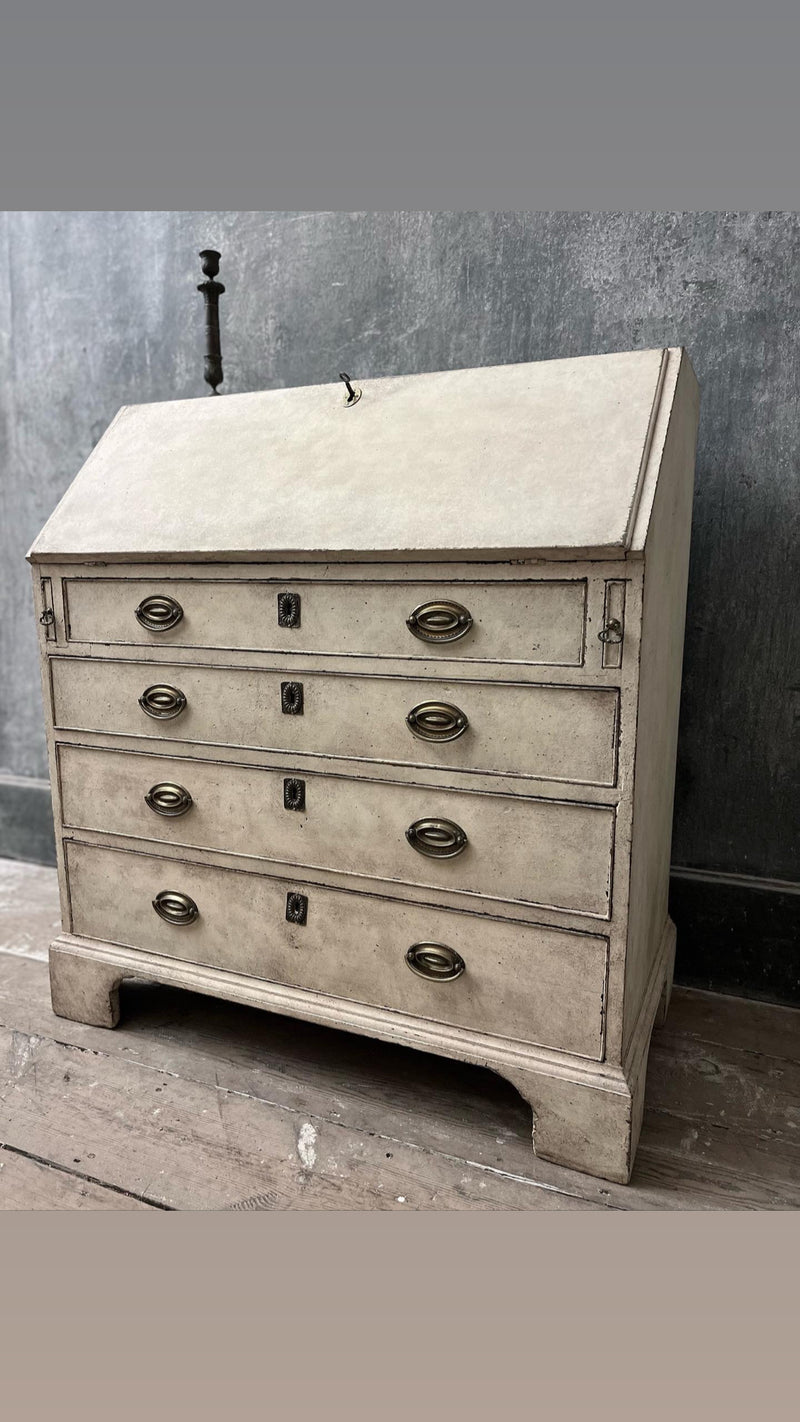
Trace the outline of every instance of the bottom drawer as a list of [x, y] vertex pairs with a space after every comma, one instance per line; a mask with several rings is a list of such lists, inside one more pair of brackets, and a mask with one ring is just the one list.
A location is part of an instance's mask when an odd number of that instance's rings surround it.
[[[475, 914], [408, 903], [270, 876], [70, 842], [65, 844], [73, 933], [252, 976], [601, 1060], [608, 945], [605, 937], [495, 919]], [[418, 946], [413, 968], [406, 955]]]

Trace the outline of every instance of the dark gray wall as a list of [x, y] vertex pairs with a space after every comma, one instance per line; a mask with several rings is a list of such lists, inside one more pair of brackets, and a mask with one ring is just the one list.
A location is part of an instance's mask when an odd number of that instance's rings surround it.
[[196, 251], [209, 244], [222, 250], [224, 392], [328, 381], [344, 368], [361, 378], [672, 344], [687, 346], [702, 387], [702, 397], [673, 854], [683, 979], [786, 998], [800, 994], [800, 950], [797, 945], [800, 674], [797, 661], [800, 218], [797, 214], [361, 213], [32, 213], [5, 213], [0, 220], [0, 353], [5, 374], [0, 401], [2, 584], [0, 588], [0, 854], [46, 859], [49, 849], [45, 760], [26, 548], [117, 409], [123, 403], [202, 395], [202, 307]]

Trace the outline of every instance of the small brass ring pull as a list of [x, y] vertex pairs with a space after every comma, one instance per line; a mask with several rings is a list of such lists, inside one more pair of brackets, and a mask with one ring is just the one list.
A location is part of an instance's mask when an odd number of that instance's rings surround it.
[[153, 786], [144, 796], [145, 801], [149, 808], [159, 815], [166, 817], [178, 817], [184, 815], [193, 805], [192, 795], [184, 787], [173, 783], [164, 782]]
[[598, 633], [598, 638], [602, 643], [617, 644], [622, 642], [623, 638], [623, 630], [622, 625], [618, 619], [610, 619]]
[[420, 976], [430, 981], [452, 981], [460, 976], [465, 970], [465, 963], [459, 954], [449, 946], [437, 943], [423, 942], [414, 945], [407, 950], [405, 960], [409, 968]]
[[433, 601], [421, 605], [414, 610], [408, 618], [406, 624], [414, 636], [426, 642], [452, 642], [464, 636], [473, 625], [473, 620], [468, 610], [457, 602], [449, 601]]
[[192, 898], [181, 892], [165, 890], [158, 893], [152, 902], [152, 906], [158, 915], [166, 922], [176, 926], [184, 926], [189, 925], [196, 921], [199, 916], [199, 909]]
[[468, 842], [468, 838], [464, 830], [456, 823], [446, 819], [422, 819], [413, 823], [405, 832], [408, 843], [419, 853], [429, 857], [444, 858], [454, 857], [463, 852]]
[[155, 685], [147, 688], [139, 699], [139, 705], [148, 716], [159, 719], [171, 719], [176, 717], [183, 711], [187, 704], [186, 696], [178, 689], [167, 685]]
[[148, 630], [157, 632], [169, 630], [180, 622], [183, 616], [183, 610], [179, 603], [167, 595], [151, 595], [144, 599], [135, 610], [135, 615], [140, 625]]
[[445, 742], [459, 738], [469, 726], [468, 718], [458, 707], [445, 703], [427, 702], [414, 707], [406, 716], [406, 723], [414, 735], [421, 739], [436, 742]]

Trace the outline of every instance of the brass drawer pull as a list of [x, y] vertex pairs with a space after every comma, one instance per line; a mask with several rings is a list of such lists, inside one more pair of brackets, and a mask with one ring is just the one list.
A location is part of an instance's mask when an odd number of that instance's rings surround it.
[[444, 742], [459, 738], [469, 726], [468, 718], [458, 707], [445, 703], [427, 702], [414, 707], [406, 717], [406, 723], [414, 735], [427, 741]]
[[621, 622], [617, 619], [610, 619], [597, 634], [600, 641], [605, 644], [618, 644], [622, 642], [623, 638], [623, 630]]
[[166, 685], [155, 685], [147, 688], [139, 699], [139, 705], [148, 716], [159, 719], [171, 719], [178, 716], [187, 705], [186, 697], [179, 689]]
[[408, 618], [406, 624], [414, 636], [426, 642], [450, 642], [459, 639], [469, 631], [473, 624], [472, 616], [466, 608], [456, 602], [448, 601], [433, 601], [421, 605], [414, 610]]
[[183, 609], [177, 601], [166, 595], [151, 595], [144, 599], [135, 610], [135, 615], [140, 624], [148, 630], [157, 632], [169, 630], [180, 622], [183, 616]]
[[194, 923], [199, 915], [198, 907], [191, 897], [181, 892], [165, 890], [158, 893], [152, 902], [152, 906], [158, 915], [166, 922], [176, 926], [185, 926]]
[[166, 817], [178, 817], [184, 815], [193, 805], [192, 795], [183, 787], [173, 783], [164, 782], [153, 786], [144, 796], [145, 801], [149, 808], [159, 815]]
[[405, 832], [408, 843], [418, 852], [429, 857], [454, 857], [463, 852], [468, 842], [468, 838], [464, 830], [456, 823], [446, 819], [422, 819], [413, 823]]
[[405, 956], [405, 960], [409, 968], [420, 976], [430, 981], [451, 981], [459, 977], [465, 970], [465, 964], [460, 955], [447, 945], [426, 942], [416, 944], [409, 948]]

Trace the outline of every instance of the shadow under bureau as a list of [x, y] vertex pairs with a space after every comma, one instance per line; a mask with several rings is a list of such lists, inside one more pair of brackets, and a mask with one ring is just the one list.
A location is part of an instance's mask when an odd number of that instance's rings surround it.
[[376, 380], [350, 408], [335, 385], [123, 408], [32, 547], [64, 926], [49, 953], [54, 1011], [69, 1018], [114, 1027], [122, 978], [139, 975], [485, 1065], [509, 1078], [532, 1105], [536, 1154], [614, 1180], [628, 1180], [638, 1139], [650, 1031], [668, 1003], [675, 948], [667, 888], [698, 393], [687, 355], [672, 349]]

